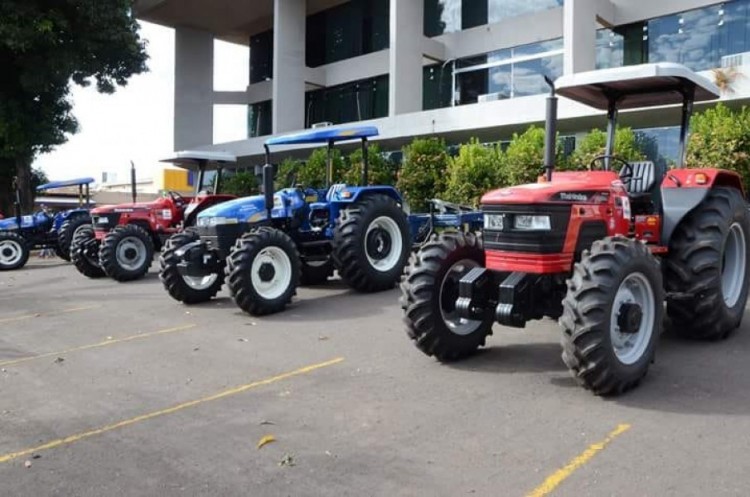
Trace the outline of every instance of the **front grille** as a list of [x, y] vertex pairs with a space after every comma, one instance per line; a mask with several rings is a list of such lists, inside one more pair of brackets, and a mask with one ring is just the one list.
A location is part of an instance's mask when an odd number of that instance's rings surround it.
[[[514, 252], [548, 254], [561, 253], [566, 239], [571, 212], [572, 205], [521, 205], [505, 204], [503, 205], [482, 205], [482, 212], [489, 214], [504, 214], [506, 219], [505, 228], [501, 231], [483, 229], [484, 245], [486, 249]], [[512, 229], [514, 215], [546, 215], [550, 217], [551, 231], [522, 231]]]
[[249, 229], [247, 223], [241, 223], [237, 224], [230, 224], [214, 226], [200, 226], [196, 228], [201, 239], [207, 242], [210, 246], [219, 250], [221, 257], [225, 257], [229, 254], [237, 239]]
[[120, 213], [109, 213], [105, 214], [92, 214], [92, 223], [95, 230], [102, 231], [109, 231], [114, 228], [118, 224], [120, 217]]

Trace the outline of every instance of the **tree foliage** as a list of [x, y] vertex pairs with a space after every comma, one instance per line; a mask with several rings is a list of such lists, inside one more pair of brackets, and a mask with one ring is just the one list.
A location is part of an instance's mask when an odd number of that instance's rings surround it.
[[505, 166], [504, 171], [505, 183], [509, 185], [517, 185], [536, 182], [543, 170], [544, 158], [544, 152], [545, 130], [531, 125], [523, 134], [514, 134], [510, 144], [505, 153]]
[[[578, 144], [576, 150], [571, 158], [571, 162], [576, 169], [586, 169], [597, 156], [605, 155], [607, 135], [605, 131], [598, 129], [593, 129]], [[615, 138], [614, 155], [628, 161], [632, 161], [643, 160], [644, 155], [641, 149], [644, 140], [639, 140], [631, 128], [624, 127], [616, 130]], [[598, 162], [594, 167], [601, 167], [602, 162]]]
[[233, 195], [240, 197], [257, 194], [259, 191], [258, 184], [258, 180], [254, 173], [250, 171], [237, 171], [223, 179], [221, 187], [222, 193]]
[[446, 172], [449, 160], [445, 143], [442, 139], [433, 138], [417, 139], [403, 149], [404, 157], [397, 184], [397, 188], [401, 191], [409, 203], [412, 212], [426, 211], [429, 207], [429, 200], [439, 196], [445, 189], [447, 185]]
[[687, 164], [691, 167], [713, 167], [726, 169], [734, 171], [741, 175], [746, 189], [750, 189], [750, 109], [743, 107], [735, 112], [721, 103], [714, 107], [693, 116], [691, 123], [692, 132], [688, 146]]
[[[125, 84], [130, 76], [146, 71], [145, 43], [138, 36], [138, 24], [132, 16], [132, 2], [127, 0], [4, 0], [0, 2], [0, 66], [4, 75], [0, 80], [0, 176], [17, 176], [25, 209], [31, 208], [31, 162], [38, 153], [48, 151], [66, 141], [69, 135], [76, 132], [78, 127], [72, 109], [70, 98], [71, 83], [84, 86], [94, 83], [100, 92], [108, 93]], [[0, 184], [0, 204], [7, 204], [11, 195], [9, 183]]]
[[469, 143], [461, 145], [458, 155], [449, 160], [447, 175], [447, 185], [443, 197], [447, 200], [452, 202], [475, 206], [479, 205], [482, 195], [503, 185], [503, 155], [498, 145], [483, 145], [476, 139], [472, 139]]
[[[368, 185], [395, 185], [396, 181], [396, 166], [391, 162], [386, 160], [377, 144], [373, 144], [368, 147]], [[360, 146], [347, 157], [348, 165], [343, 177], [343, 182], [352, 185], [359, 185], [361, 180], [363, 153]]]

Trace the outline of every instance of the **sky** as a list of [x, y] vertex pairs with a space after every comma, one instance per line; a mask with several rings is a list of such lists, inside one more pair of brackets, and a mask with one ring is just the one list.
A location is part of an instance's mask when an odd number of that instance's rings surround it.
[[[115, 173], [118, 180], [129, 180], [130, 160], [136, 164], [138, 178], [152, 178], [164, 166], [158, 161], [173, 153], [174, 30], [153, 24], [141, 22], [141, 36], [148, 41], [147, 47], [149, 72], [132, 77], [126, 86], [118, 89], [113, 95], [99, 94], [93, 86], [84, 89], [73, 84], [72, 97], [74, 104], [73, 112], [79, 122], [79, 132], [71, 137], [68, 142], [49, 153], [40, 155], [33, 165], [44, 170], [51, 180], [60, 180], [83, 176], [93, 176], [97, 182], [101, 182], [103, 172]], [[248, 84], [249, 72], [248, 47], [217, 41], [214, 46], [214, 89], [228, 91], [244, 90]], [[247, 136], [246, 120], [247, 111], [245, 106], [222, 106], [214, 106], [214, 143], [243, 139]]]

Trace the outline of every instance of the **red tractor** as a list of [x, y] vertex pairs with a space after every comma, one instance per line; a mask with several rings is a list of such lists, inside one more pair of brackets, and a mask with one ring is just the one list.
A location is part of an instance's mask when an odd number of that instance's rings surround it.
[[[553, 84], [547, 112], [544, 174], [537, 183], [491, 191], [482, 198], [484, 225], [481, 236], [460, 233], [444, 234], [425, 245], [413, 259], [402, 283], [402, 302], [409, 335], [423, 352], [446, 362], [467, 356], [485, 343], [494, 323], [523, 328], [528, 321], [548, 317], [560, 321], [563, 361], [581, 385], [599, 395], [616, 395], [636, 386], [647, 373], [662, 329], [664, 306], [676, 333], [691, 338], [712, 340], [725, 338], [740, 325], [747, 301], [750, 263], [748, 250], [749, 218], [740, 175], [726, 170], [684, 168], [689, 121], [694, 102], [717, 99], [719, 91], [715, 85], [681, 65], [660, 63], [581, 73], [563, 77]], [[672, 170], [649, 162], [630, 163], [612, 155], [618, 110], [670, 105], [682, 104], [679, 165]], [[606, 154], [598, 158], [583, 172], [554, 172], [557, 110], [556, 92], [568, 98], [608, 112], [608, 135]]]
[[[177, 153], [176, 157], [164, 160], [197, 172], [194, 197], [184, 197], [175, 192], [166, 191], [161, 198], [151, 202], [123, 204], [99, 207], [91, 211], [93, 227], [81, 230], [76, 236], [71, 247], [71, 256], [75, 266], [85, 276], [92, 278], [107, 276], [121, 282], [139, 279], [147, 273], [155, 253], [159, 251], [166, 239], [187, 227], [195, 224], [197, 214], [209, 207], [236, 197], [232, 195], [213, 194], [220, 188], [221, 171], [225, 164], [237, 162], [233, 155], [221, 152], [200, 152], [189, 151]], [[210, 171], [215, 172], [210, 178], [206, 173]], [[210, 184], [213, 179], [213, 187], [205, 187]]]

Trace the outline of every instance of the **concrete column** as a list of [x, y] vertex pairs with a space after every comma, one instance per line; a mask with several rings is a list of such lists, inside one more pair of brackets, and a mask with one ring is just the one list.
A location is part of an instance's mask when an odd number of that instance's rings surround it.
[[592, 70], [596, 68], [596, 45], [597, 9], [598, 3], [594, 0], [566, 0], [564, 4], [564, 18], [563, 22], [564, 44], [564, 74], [569, 74]]
[[389, 116], [407, 113], [421, 111], [423, 102], [423, 78], [422, 61], [424, 2], [420, 0], [390, 0], [390, 50], [389, 73]]
[[273, 123], [273, 134], [277, 133], [304, 129], [305, 101], [305, 79], [306, 67], [305, 54], [306, 0], [274, 0], [274, 32], [273, 36], [274, 50], [272, 89], [273, 99], [272, 103]]
[[198, 146], [213, 144], [213, 35], [208, 32], [178, 26], [175, 30], [175, 70], [174, 93], [174, 150], [182, 150]]

